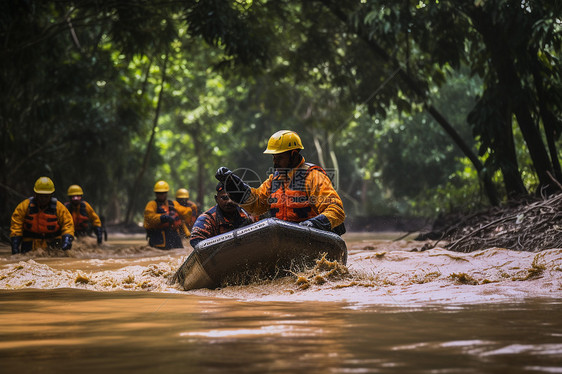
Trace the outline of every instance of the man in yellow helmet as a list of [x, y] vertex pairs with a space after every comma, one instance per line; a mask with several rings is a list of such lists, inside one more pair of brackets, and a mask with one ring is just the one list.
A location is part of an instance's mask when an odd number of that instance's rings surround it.
[[182, 222], [182, 225], [180, 229], [180, 234], [187, 238], [191, 235], [191, 230], [197, 218], [198, 214], [198, 210], [197, 206], [193, 201], [189, 200], [189, 191], [185, 188], [181, 188], [176, 191], [176, 202], [185, 207], [188, 207], [192, 209], [191, 221], [187, 222]]
[[70, 213], [63, 204], [53, 197], [55, 190], [54, 184], [50, 178], [46, 177], [41, 177], [35, 182], [34, 189], [35, 195], [23, 201], [18, 205], [13, 213], [11, 220], [11, 231], [10, 236], [11, 240], [12, 254], [25, 253], [34, 249], [41, 248], [53, 248], [58, 247], [66, 251], [71, 249], [72, 245], [74, 230], [74, 226], [72, 217]]
[[178, 202], [167, 199], [167, 194], [169, 190], [169, 184], [162, 180], [155, 183], [154, 190], [156, 196], [155, 200], [149, 201], [145, 207], [144, 216], [144, 226], [147, 231], [150, 246], [161, 249], [183, 248], [182, 239], [180, 235], [179, 229], [183, 221], [190, 222], [192, 213], [191, 208], [182, 206]]
[[342, 201], [327, 174], [320, 166], [305, 162], [304, 157], [300, 154], [300, 150], [304, 149], [300, 137], [295, 132], [287, 130], [281, 130], [271, 136], [264, 154], [273, 154], [274, 173], [270, 175], [268, 179], [257, 188], [252, 188], [246, 184], [236, 175], [226, 167], [222, 167], [217, 170], [215, 177], [226, 185], [226, 189], [233, 200], [239, 204], [252, 215], [258, 216], [269, 211], [270, 216], [309, 227], [331, 231], [341, 235], [345, 232], [344, 222], [345, 214]]
[[72, 185], [68, 188], [67, 193], [70, 201], [65, 203], [65, 205], [71, 214], [73, 219], [75, 230], [75, 236], [77, 237], [86, 235], [90, 225], [91, 225], [96, 236], [98, 245], [102, 243], [103, 237], [103, 232], [101, 220], [92, 207], [87, 201], [83, 200], [83, 189], [78, 185]]

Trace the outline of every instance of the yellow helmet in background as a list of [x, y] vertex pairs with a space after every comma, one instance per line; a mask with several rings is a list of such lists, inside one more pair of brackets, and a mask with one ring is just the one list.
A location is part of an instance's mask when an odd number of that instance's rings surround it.
[[304, 149], [302, 142], [299, 136], [295, 132], [288, 130], [280, 130], [272, 135], [269, 139], [266, 150], [262, 153], [267, 154], [277, 154], [285, 152], [290, 150], [297, 149]]
[[169, 187], [168, 183], [162, 180], [161, 180], [157, 182], [154, 187], [154, 192], [167, 192], [169, 191]]
[[35, 183], [34, 188], [34, 192], [38, 193], [39, 194], [50, 194], [55, 192], [55, 189], [53, 181], [50, 178], [46, 177], [40, 177]]
[[83, 191], [82, 188], [78, 185], [72, 185], [68, 188], [67, 193], [68, 194], [66, 195], [71, 196], [83, 195]]
[[181, 188], [176, 191], [176, 198], [182, 198], [189, 199], [189, 192], [188, 190], [184, 188]]

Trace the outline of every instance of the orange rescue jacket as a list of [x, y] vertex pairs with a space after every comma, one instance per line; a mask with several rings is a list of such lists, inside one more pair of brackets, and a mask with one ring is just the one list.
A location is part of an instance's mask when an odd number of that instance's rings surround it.
[[24, 231], [24, 237], [43, 238], [47, 238], [56, 237], [61, 235], [61, 227], [58, 222], [57, 209], [57, 198], [52, 198], [47, 207], [43, 212], [37, 206], [34, 196], [30, 200], [27, 213], [24, 219], [23, 227]]
[[306, 192], [305, 185], [306, 178], [311, 171], [316, 170], [326, 175], [326, 172], [319, 166], [308, 163], [304, 163], [302, 167], [296, 170], [287, 186], [281, 175], [274, 176], [271, 185], [271, 194], [269, 199], [270, 203], [270, 214], [272, 218], [277, 218], [291, 222], [301, 222], [314, 217], [317, 215], [312, 206]]
[[257, 188], [251, 188], [251, 195], [240, 205], [252, 215], [259, 216], [269, 211], [274, 217], [293, 222], [301, 222], [321, 214], [325, 216], [330, 223], [332, 230], [344, 222], [345, 214], [342, 201], [325, 171], [319, 166], [307, 163], [303, 159], [299, 164], [285, 174], [277, 173], [273, 174]]

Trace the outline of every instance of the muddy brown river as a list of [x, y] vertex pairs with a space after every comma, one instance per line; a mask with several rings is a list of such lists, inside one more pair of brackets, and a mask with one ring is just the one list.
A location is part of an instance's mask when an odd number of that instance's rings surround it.
[[335, 277], [318, 269], [310, 269], [294, 276], [242, 285], [187, 291], [169, 283], [169, 278], [187, 257], [189, 248], [161, 252], [147, 247], [143, 236], [122, 236], [110, 233], [110, 240], [98, 249], [93, 238], [76, 242], [70, 252], [46, 251], [12, 256], [7, 245], [0, 248], [0, 373], [106, 373], [121, 372], [150, 373], [447, 373], [562, 373], [562, 248], [538, 252], [517, 252], [499, 248], [491, 248], [469, 253], [457, 253], [438, 248], [422, 251], [423, 243], [406, 240], [393, 241], [401, 234], [344, 234], [349, 251], [348, 273]]

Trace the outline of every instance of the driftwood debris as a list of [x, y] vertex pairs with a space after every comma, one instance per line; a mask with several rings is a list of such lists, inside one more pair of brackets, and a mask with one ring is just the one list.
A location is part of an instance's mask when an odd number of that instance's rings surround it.
[[512, 204], [499, 208], [494, 208], [484, 212], [477, 213], [455, 220], [445, 227], [439, 230], [439, 235], [435, 230], [430, 236], [426, 234], [426, 238], [438, 239], [438, 243], [443, 241], [449, 243], [444, 246], [451, 250], [459, 252], [470, 252], [481, 249], [496, 247], [522, 251], [539, 251], [554, 248], [562, 248], [562, 193], [551, 197], [518, 204]]

